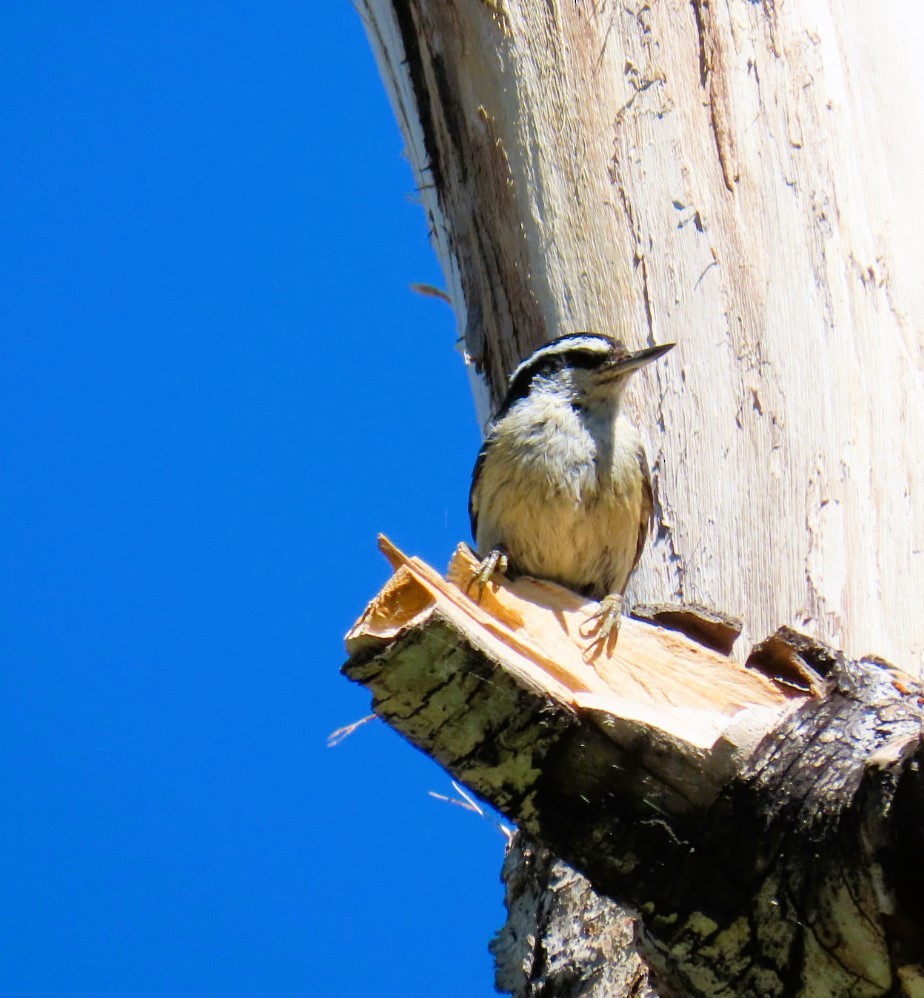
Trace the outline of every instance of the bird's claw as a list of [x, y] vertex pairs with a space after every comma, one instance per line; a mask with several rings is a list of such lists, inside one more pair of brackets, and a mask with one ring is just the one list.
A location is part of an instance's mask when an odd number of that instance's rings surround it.
[[477, 566], [466, 588], [466, 592], [470, 593], [474, 587], [476, 591], [476, 600], [480, 600], [485, 588], [495, 574], [506, 574], [508, 567], [508, 557], [504, 551], [498, 548], [492, 550]]
[[598, 608], [580, 627], [581, 636], [590, 640], [582, 656], [585, 662], [593, 662], [604, 650], [608, 656], [612, 654], [618, 638], [620, 628], [623, 599], [622, 594], [610, 594], [603, 599]]

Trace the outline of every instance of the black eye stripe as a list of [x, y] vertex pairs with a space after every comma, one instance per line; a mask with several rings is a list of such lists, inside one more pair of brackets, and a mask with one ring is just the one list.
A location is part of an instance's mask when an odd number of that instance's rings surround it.
[[504, 401], [497, 418], [507, 412], [511, 406], [527, 395], [533, 382], [537, 377], [553, 375], [566, 367], [589, 369], [600, 366], [605, 361], [619, 359], [629, 353], [624, 346], [616, 340], [598, 334], [576, 333], [561, 337], [538, 349], [517, 368], [509, 385]]
[[621, 344], [612, 338], [599, 334], [583, 332], [562, 336], [538, 348], [520, 364], [521, 368], [549, 357], [580, 352], [585, 353], [592, 357], [604, 356], [623, 349]]

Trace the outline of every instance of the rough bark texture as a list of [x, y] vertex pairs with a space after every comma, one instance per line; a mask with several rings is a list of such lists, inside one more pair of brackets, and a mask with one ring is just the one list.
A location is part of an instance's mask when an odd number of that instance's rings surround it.
[[[924, 782], [921, 777], [924, 688], [880, 660], [851, 661], [808, 638], [783, 630], [753, 650], [748, 668], [651, 624], [625, 622], [618, 669], [610, 673], [550, 647], [580, 640], [581, 600], [566, 590], [525, 579], [499, 585], [489, 609], [415, 559], [401, 559], [398, 571], [348, 636], [346, 675], [370, 688], [376, 713], [588, 880], [528, 844], [507, 858], [509, 923], [495, 945], [499, 984], [522, 996], [646, 993], [647, 977], [613, 897], [639, 913], [639, 941], [661, 993], [716, 998], [916, 995], [924, 988], [924, 898], [921, 894]], [[711, 679], [708, 685], [688, 680], [675, 661]]]
[[495, 986], [498, 991], [511, 993], [520, 998], [583, 998], [657, 998], [650, 984], [647, 966], [637, 953], [634, 923], [615, 902], [595, 891], [586, 877], [538, 843], [518, 832], [508, 851], [503, 871], [509, 920], [490, 946], [496, 963]]
[[924, 589], [924, 521], [914, 505], [924, 486], [918, 443], [924, 436], [923, 256], [924, 68], [906, 24], [912, 0], [875, 4], [830, 0], [785, 4], [775, 0], [568, 0], [356, 0], [403, 133], [464, 340], [480, 415], [487, 420], [513, 365], [542, 340], [581, 328], [611, 332], [634, 346], [656, 341], [679, 342], [667, 361], [639, 374], [628, 404], [648, 443], [655, 484], [657, 530], [629, 594], [649, 602], [700, 602], [742, 614], [746, 636], [763, 636], [785, 622], [858, 658], [872, 650], [918, 674], [924, 654], [924, 620], [917, 598]]

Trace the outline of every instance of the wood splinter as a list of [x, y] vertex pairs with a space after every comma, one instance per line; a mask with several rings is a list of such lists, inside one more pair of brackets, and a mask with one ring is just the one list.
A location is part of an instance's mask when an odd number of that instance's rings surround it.
[[455, 551], [447, 578], [379, 538], [395, 573], [347, 635], [346, 676], [371, 690], [375, 712], [485, 800], [588, 877], [594, 887], [639, 911], [641, 942], [659, 981], [688, 995], [921, 994], [924, 950], [924, 781], [920, 776], [923, 690], [919, 683], [877, 659], [849, 662], [842, 655], [784, 628], [755, 648], [744, 666], [709, 644], [730, 649], [735, 624], [710, 612], [660, 606], [645, 615], [704, 634], [705, 645], [678, 631], [627, 617], [612, 657], [587, 664], [579, 628], [597, 606], [555, 584], [524, 577], [487, 586], [478, 603], [464, 592], [477, 561], [465, 545]]

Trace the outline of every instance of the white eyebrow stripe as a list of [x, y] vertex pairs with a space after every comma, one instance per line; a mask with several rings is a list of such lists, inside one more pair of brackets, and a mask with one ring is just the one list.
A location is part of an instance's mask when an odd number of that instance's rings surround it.
[[539, 348], [526, 358], [515, 370], [510, 380], [512, 382], [526, 369], [548, 358], [556, 355], [573, 351], [585, 351], [593, 353], [608, 354], [613, 350], [614, 342], [612, 338], [597, 334], [572, 335], [558, 340]]

